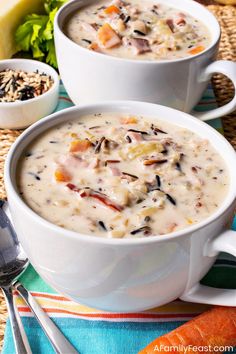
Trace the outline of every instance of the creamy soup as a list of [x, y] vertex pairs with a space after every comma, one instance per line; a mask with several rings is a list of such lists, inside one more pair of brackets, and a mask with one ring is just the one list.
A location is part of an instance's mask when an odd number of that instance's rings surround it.
[[157, 2], [150, 1], [130, 0], [125, 1], [119, 0], [110, 1], [104, 0], [94, 2], [96, 3], [89, 6], [84, 7], [73, 14], [68, 20], [64, 29], [67, 36], [76, 43], [86, 48], [102, 53], [114, 56], [133, 59], [146, 59], [150, 60], [167, 59], [176, 59], [191, 56], [200, 53], [208, 47], [211, 41], [210, 34], [205, 25], [190, 15], [179, 10]]
[[20, 193], [25, 202], [38, 214], [51, 222], [64, 228], [86, 234], [114, 238], [130, 238], [154, 235], [162, 235], [186, 228], [205, 219], [217, 209], [222, 202], [228, 190], [228, 175], [223, 159], [208, 142], [189, 130], [157, 120], [135, 116], [113, 113], [99, 113], [61, 124], [39, 136], [26, 150], [19, 164], [18, 184]]

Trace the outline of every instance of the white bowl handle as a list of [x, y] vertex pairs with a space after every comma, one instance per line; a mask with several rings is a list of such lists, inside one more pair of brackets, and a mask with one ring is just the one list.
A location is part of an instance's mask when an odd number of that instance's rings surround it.
[[235, 88], [235, 95], [231, 101], [223, 106], [206, 112], [192, 112], [194, 116], [204, 121], [216, 118], [221, 117], [232, 112], [236, 109], [236, 63], [229, 61], [222, 60], [220, 61], [213, 62], [213, 63], [206, 67], [201, 75], [200, 80], [205, 82], [206, 81], [210, 80], [211, 76], [216, 73], [220, 73], [226, 75], [232, 82]]
[[[236, 306], [236, 290], [215, 288], [202, 285], [198, 282], [196, 285], [186, 291], [180, 298], [185, 301], [190, 302], [202, 303], [215, 305], [228, 306]], [[221, 252], [225, 252], [230, 254], [236, 257], [236, 232], [231, 230], [227, 230], [219, 236], [212, 241], [207, 244], [204, 250], [204, 256], [213, 257], [217, 256]]]

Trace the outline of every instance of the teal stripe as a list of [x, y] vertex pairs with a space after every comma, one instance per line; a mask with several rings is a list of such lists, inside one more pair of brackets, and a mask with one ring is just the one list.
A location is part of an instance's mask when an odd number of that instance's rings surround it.
[[[65, 335], [75, 347], [80, 354], [137, 354], [140, 350], [146, 346], [157, 337], [166, 333], [180, 326], [183, 322], [178, 321], [159, 323], [137, 323], [127, 322], [119, 323], [100, 321], [91, 321], [75, 319], [66, 319], [54, 318], [53, 320], [58, 327]], [[46, 337], [34, 318], [23, 318], [23, 323], [33, 354], [55, 354]], [[10, 326], [7, 322], [3, 352], [5, 354], [15, 354]]]
[[[94, 322], [84, 320], [72, 319], [62, 319], [56, 318], [52, 320], [71, 342], [80, 354], [137, 354], [140, 350], [144, 348], [156, 338], [167, 333], [183, 324], [183, 321], [178, 321], [158, 323], [137, 323], [127, 322], [119, 323], [98, 321]], [[53, 350], [44, 334], [34, 318], [23, 318], [23, 323], [33, 354], [54, 354]], [[9, 322], [7, 323], [3, 352], [5, 354], [15, 354]], [[236, 354], [236, 348], [229, 353]], [[159, 352], [155, 351], [153, 354]]]
[[57, 294], [57, 292], [53, 289], [46, 283], [42, 280], [38, 274], [31, 265], [26, 269], [26, 270], [22, 276], [20, 278], [20, 282], [30, 291], [38, 292], [42, 292], [52, 294]]

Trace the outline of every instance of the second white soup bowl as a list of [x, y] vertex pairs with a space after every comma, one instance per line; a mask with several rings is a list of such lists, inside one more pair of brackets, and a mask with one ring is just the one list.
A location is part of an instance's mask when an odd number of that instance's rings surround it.
[[[199, 54], [179, 59], [169, 60], [133, 60], [106, 55], [89, 50], [77, 44], [68, 38], [64, 31], [64, 26], [69, 17], [76, 11], [97, 0], [75, 0], [67, 3], [60, 9], [56, 16], [54, 26], [56, 50], [60, 74], [69, 95], [75, 104], [91, 103], [104, 100], [136, 100], [162, 104], [189, 113], [200, 99], [212, 75], [217, 72], [222, 73], [229, 77], [236, 87], [236, 63], [228, 61], [214, 61], [218, 51], [220, 36], [220, 27], [215, 17], [203, 6], [192, 0], [168, 0], [168, 6], [172, 6], [183, 12], [187, 12], [206, 25], [211, 35], [211, 42], [208, 48]], [[229, 113], [236, 109], [236, 95], [231, 102], [224, 106], [207, 112], [193, 114], [204, 120], [219, 117]], [[153, 3], [162, 3], [166, 5], [166, 0], [153, 0]]]
[[[221, 250], [236, 255], [236, 232], [229, 230], [235, 206], [236, 194], [235, 182], [236, 178], [236, 156], [234, 150], [224, 137], [211, 127], [185, 113], [169, 108], [148, 103], [123, 101], [83, 105], [59, 112], [39, 121], [25, 131], [17, 140], [9, 152], [5, 166], [5, 183], [13, 222], [21, 243], [32, 264], [45, 281], [57, 290], [75, 301], [97, 308], [110, 311], [128, 312], [139, 311], [165, 304], [179, 297], [185, 300], [212, 304], [236, 306], [236, 290], [208, 288], [199, 284], [200, 279], [204, 276], [214, 262], [216, 257]], [[16, 181], [18, 161], [25, 148], [41, 134], [57, 124], [70, 120], [77, 119], [82, 116], [101, 112], [119, 112], [149, 117], [177, 124], [198, 134], [204, 139], [208, 139], [225, 160], [230, 179], [230, 187], [223, 203], [215, 213], [198, 224], [177, 232], [162, 236], [154, 236], [137, 239], [106, 239], [78, 233], [66, 230], [43, 219], [28, 207], [19, 194]]]

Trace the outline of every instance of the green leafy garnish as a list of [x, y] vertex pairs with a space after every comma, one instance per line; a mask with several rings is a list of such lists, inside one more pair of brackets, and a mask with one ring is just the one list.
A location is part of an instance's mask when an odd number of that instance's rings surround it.
[[45, 0], [44, 4], [45, 14], [41, 15], [37, 14], [31, 14], [26, 16], [23, 23], [18, 27], [16, 31], [15, 38], [17, 44], [20, 51], [30, 52], [33, 58], [43, 61], [45, 61], [57, 69], [57, 61], [55, 52], [54, 37], [53, 23], [57, 10], [68, 0]]

